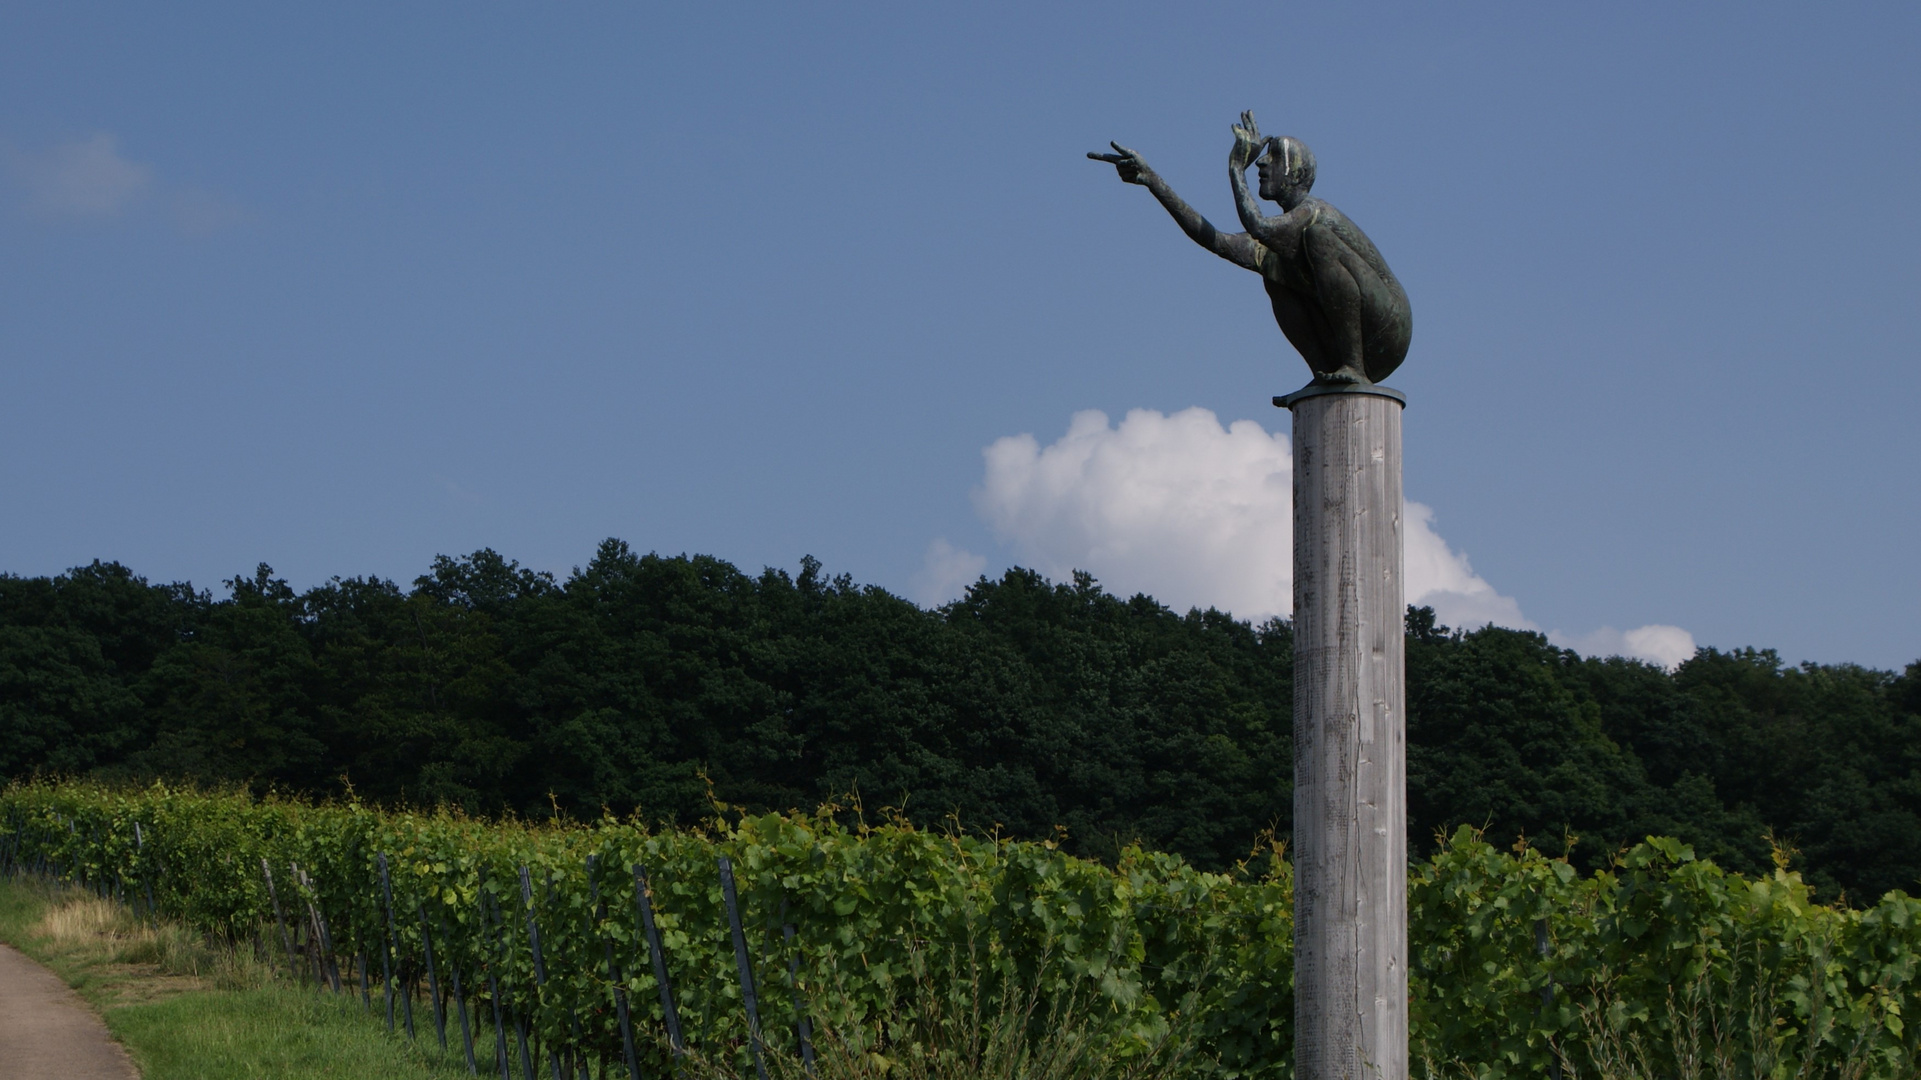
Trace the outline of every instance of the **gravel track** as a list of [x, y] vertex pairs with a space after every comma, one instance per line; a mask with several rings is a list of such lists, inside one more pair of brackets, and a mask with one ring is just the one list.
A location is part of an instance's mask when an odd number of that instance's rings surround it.
[[0, 945], [0, 1076], [10, 1080], [139, 1080], [139, 1075], [122, 1047], [111, 1038], [103, 1022], [59, 977], [9, 946]]

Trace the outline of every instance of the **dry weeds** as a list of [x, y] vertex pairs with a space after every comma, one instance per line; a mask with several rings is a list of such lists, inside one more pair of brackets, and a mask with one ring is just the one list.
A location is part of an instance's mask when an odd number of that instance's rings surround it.
[[261, 965], [231, 946], [209, 942], [179, 925], [144, 923], [125, 907], [103, 898], [63, 890], [43, 917], [28, 930], [40, 946], [70, 964], [87, 966], [90, 979], [115, 1005], [157, 1000], [193, 990], [250, 988], [264, 984], [266, 975]]

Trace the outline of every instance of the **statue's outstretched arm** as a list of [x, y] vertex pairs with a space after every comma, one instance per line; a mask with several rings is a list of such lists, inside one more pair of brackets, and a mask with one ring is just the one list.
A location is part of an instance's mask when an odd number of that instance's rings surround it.
[[1192, 240], [1217, 255], [1246, 269], [1258, 270], [1255, 245], [1246, 233], [1222, 233], [1182, 198], [1134, 152], [1115, 143], [1113, 154], [1088, 153], [1090, 159], [1114, 164], [1122, 181], [1146, 186]]

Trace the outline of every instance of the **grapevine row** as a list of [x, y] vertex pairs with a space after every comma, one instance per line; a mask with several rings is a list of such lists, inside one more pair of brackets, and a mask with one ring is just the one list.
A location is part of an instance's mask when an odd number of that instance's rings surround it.
[[[187, 790], [31, 782], [0, 791], [0, 864], [10, 871], [56, 874], [234, 941], [257, 940], [310, 980], [362, 999], [411, 1035], [430, 1021], [442, 1042], [491, 1031], [471, 1060], [476, 1072], [512, 1080], [612, 1064], [614, 1075], [665, 1076], [683, 1050], [761, 1066], [761, 1051], [803, 1057], [821, 1037], [884, 1045], [922, 995], [960, 992], [927, 973], [977, 971], [975, 990], [990, 996], [1027, 992], [1094, 1003], [1114, 1053], [1148, 1052], [1175, 1023], [1194, 1033], [1204, 1067], [1224, 1077], [1291, 1077], [1292, 870], [1275, 849], [1233, 875], [1199, 872], [1173, 856], [1129, 849], [1114, 867], [1065, 855], [1049, 844], [845, 823], [831, 813], [749, 816], [697, 830], [657, 830], [610, 819], [584, 825], [501, 822]], [[1585, 876], [1531, 848], [1506, 853], [1464, 830], [1410, 875], [1410, 968], [1416, 1060], [1475, 1063], [1485, 1077], [1542, 1075], [1631, 1030], [1652, 1042], [1682, 1038], [1690, 1008], [1727, 1026], [1765, 1017], [1742, 1053], [1808, 1062], [1814, 1075], [1860, 1062], [1868, 1076], [1912, 1076], [1917, 1034], [1903, 1023], [1921, 1004], [1921, 902], [1893, 892], [1868, 910], [1815, 904], [1794, 873], [1749, 880], [1696, 860], [1678, 841], [1654, 839], [1620, 854], [1612, 871]]]

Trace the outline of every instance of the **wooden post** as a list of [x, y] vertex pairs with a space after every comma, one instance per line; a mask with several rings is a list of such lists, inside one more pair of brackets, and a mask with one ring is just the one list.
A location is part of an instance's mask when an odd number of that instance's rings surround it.
[[609, 981], [616, 1009], [616, 1017], [622, 1042], [623, 1058], [632, 1080], [641, 1080], [632, 1033], [631, 1020], [624, 981], [611, 938], [605, 931], [606, 905], [598, 893], [598, 855], [589, 855], [586, 861], [590, 905], [592, 909], [590, 928], [593, 934], [599, 936], [603, 944]]
[[477, 899], [482, 944], [491, 950], [482, 966], [486, 975], [487, 991], [492, 1007], [496, 1040], [496, 1059], [502, 1080], [510, 1080], [510, 1058], [501, 998], [501, 986], [495, 973], [507, 957], [498, 919], [491, 916], [488, 900], [487, 869], [483, 863], [478, 869]]
[[151, 874], [144, 855], [144, 837], [140, 823], [134, 822], [137, 856], [140, 861], [139, 875], [146, 901], [146, 916], [149, 921], [157, 921], [157, 914], [154, 903], [151, 880]]
[[726, 856], [719, 856], [717, 860], [723, 901], [730, 926], [743, 1000], [750, 1054], [759, 1080], [770, 1080], [763, 1056], [763, 1041], [758, 1016], [757, 998], [752, 967], [738, 906], [735, 880], [730, 859]]
[[296, 884], [303, 890], [303, 900], [309, 912], [312, 932], [316, 945], [321, 980], [337, 994], [342, 990], [330, 930], [323, 913], [316, 904], [317, 890], [310, 876], [295, 863], [290, 863], [290, 869], [294, 876]]
[[677, 1059], [686, 1057], [686, 1050], [671, 989], [665, 955], [655, 920], [651, 897], [651, 887], [646, 868], [637, 862], [632, 868], [635, 886], [636, 901], [655, 975], [670, 1049]]
[[1407, 1080], [1406, 846], [1401, 396], [1382, 387], [1311, 387], [1275, 401], [1293, 412], [1294, 671], [1295, 1075], [1302, 1080]]
[[[458, 1013], [467, 1068], [471, 1075], [478, 1075], [477, 1061], [467, 1003], [463, 992], [458, 955], [449, 953], [447, 962], [452, 984], [451, 989]], [[437, 912], [436, 920], [443, 945], [451, 941], [448, 931], [444, 913]]]
[[395, 993], [392, 964], [397, 952], [397, 931], [393, 910], [391, 884], [388, 859], [386, 853], [378, 853], [377, 860], [382, 897], [386, 919], [386, 937], [382, 953], [383, 977], [386, 999], [386, 1022], [390, 1034], [394, 1029], [394, 1003]]
[[447, 1048], [444, 1001], [441, 996], [431, 934], [424, 910], [424, 901], [417, 900], [416, 907], [429, 979], [429, 988], [439, 1044], [444, 1053]]
[[291, 937], [288, 931], [282, 907], [278, 899], [268, 861], [263, 855], [261, 863], [267, 887], [279, 930], [289, 961], [290, 976], [298, 982], [300, 971], [295, 956]]
[[[530, 951], [536, 981], [535, 1008], [541, 1006], [539, 990], [547, 984], [547, 976], [531, 886], [530, 868], [522, 864], [519, 868], [519, 877], [530, 945]], [[557, 1048], [549, 1043], [548, 1052], [553, 1080], [563, 1080]]]
[[[789, 970], [789, 985], [794, 997], [794, 1004], [797, 1021], [797, 1031], [804, 1073], [810, 1077], [816, 1076], [815, 1055], [811, 1037], [811, 1023], [806, 1000], [799, 983], [800, 950], [795, 944], [796, 930], [792, 923], [783, 923], [783, 939], [790, 949]], [[783, 920], [785, 912], [785, 904], [783, 900]]]

